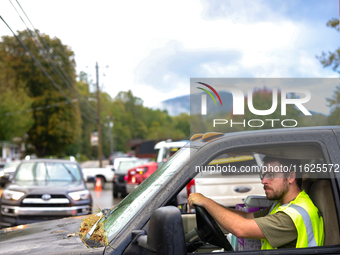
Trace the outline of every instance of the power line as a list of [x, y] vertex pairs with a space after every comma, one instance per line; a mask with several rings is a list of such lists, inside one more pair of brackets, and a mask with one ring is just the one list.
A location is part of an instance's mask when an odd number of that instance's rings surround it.
[[[65, 98], [71, 103], [73, 107], [77, 109], [75, 105], [68, 97], [64, 92], [59, 86], [60, 85], [56, 84], [52, 77], [48, 74], [41, 64], [35, 57], [22, 41], [20, 39], [13, 31], [10, 27], [0, 15], [0, 18], [10, 30], [14, 36], [20, 44], [25, 50], [32, 58], [45, 75], [52, 83]], [[82, 115], [83, 116], [90, 121], [95, 123], [97, 121], [95, 120], [84, 113], [80, 110], [80, 112]]]
[[[30, 20], [28, 16], [18, 1], [16, 0], [17, 3], [28, 20], [33, 28], [37, 36], [36, 37], [28, 27], [19, 13], [11, 1], [12, 0], [9, 0], [19, 16], [25, 25], [27, 29], [36, 43], [45, 55], [45, 58], [52, 66], [57, 75], [62, 79], [64, 83], [68, 86], [70, 90], [75, 92], [77, 96], [80, 100], [79, 103], [83, 105], [91, 114], [95, 114], [96, 112], [95, 108], [90, 104], [88, 102], [78, 91], [72, 84], [73, 83], [71, 79], [61, 66], [59, 62], [55, 60], [57, 59], [55, 57], [50, 51], [50, 49], [45, 40], [40, 35], [38, 31], [34, 26]], [[60, 69], [63, 74], [63, 76], [53, 62], [53, 60], [56, 61], [56, 62]], [[41, 40], [47, 49], [45, 49], [43, 45], [40, 42]]]
[[[46, 58], [46, 56], [48, 56], [46, 49], [44, 49], [40, 43], [32, 33], [19, 13], [11, 1], [10, 2], [22, 21], [25, 25], [27, 29], [30, 33], [32, 37], [35, 41], [40, 47], [40, 48], [44, 54], [47, 61], [51, 63], [55, 71], [56, 71], [60, 78], [64, 79], [63, 80], [68, 86], [71, 90], [74, 89], [74, 90], [77, 94], [79, 98], [84, 100], [81, 96], [78, 91], [69, 84], [66, 81], [59, 71], [55, 66], [50, 60]], [[93, 109], [90, 109], [87, 105], [83, 105], [93, 114], [95, 113]], [[85, 117], [88, 116], [80, 110], [81, 114]], [[28, 20], [30, 21], [28, 17], [22, 8], [21, 8], [22, 10], [25, 14]], [[8, 27], [10, 28], [8, 24], [3, 20]], [[35, 58], [30, 54], [33, 59]], [[47, 74], [47, 76], [49, 79], [50, 77]], [[15, 35], [11, 29], [10, 29], [14, 35]], [[45, 74], [46, 76], [46, 71], [45, 73], [43, 69], [43, 71]], [[30, 22], [32, 26], [34, 25]], [[21, 7], [19, 3], [17, 2], [19, 5]], [[57, 87], [59, 91], [60, 91], [58, 87]], [[17, 36], [16, 39], [18, 39]], [[26, 51], [28, 50], [26, 49], [25, 49]], [[85, 101], [85, 102], [89, 103], [86, 101]], [[91, 107], [93, 106], [91, 105], [90, 105]], [[52, 82], [53, 84], [53, 81]], [[81, 101], [80, 102], [81, 104]]]
[[[46, 61], [49, 62], [52, 66], [55, 72], [69, 88], [70, 90], [75, 92], [77, 97], [80, 99], [79, 103], [88, 110], [90, 114], [94, 114], [96, 113], [96, 109], [90, 104], [88, 102], [78, 91], [72, 84], [73, 83], [71, 79], [61, 66], [59, 62], [55, 60], [57, 59], [55, 57], [50, 51], [50, 49], [46, 42], [40, 35], [38, 31], [34, 26], [26, 13], [20, 4], [17, 0], [16, 1], [19, 6], [29, 22], [34, 30], [34, 31], [36, 35], [34, 35], [25, 22], [13, 4], [11, 0], [9, 0], [13, 7], [31, 35], [33, 39], [37, 45], [42, 51], [44, 55]], [[56, 62], [59, 67], [59, 69], [54, 64], [53, 60], [56, 61]], [[45, 46], [45, 47], [39, 42], [42, 41]], [[59, 71], [60, 68], [61, 72]], [[44, 48], [46, 47], [47, 49]], [[62, 72], [63, 74], [60, 73]]]
[[[42, 106], [25, 110], [18, 111], [12, 112], [7, 112], [3, 114], [0, 114], [0, 116], [8, 116], [18, 114], [30, 112], [44, 110], [42, 109], [46, 109], [59, 106], [63, 103], [65, 104], [69, 104], [71, 102], [65, 101], [63, 101], [58, 103]], [[72, 102], [74, 102], [78, 101], [78, 99], [73, 99]]]

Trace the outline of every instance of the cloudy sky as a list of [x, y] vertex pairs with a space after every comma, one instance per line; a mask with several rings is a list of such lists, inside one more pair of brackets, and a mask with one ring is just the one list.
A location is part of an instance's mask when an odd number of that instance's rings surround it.
[[[316, 57], [323, 51], [332, 51], [339, 47], [339, 32], [326, 26], [327, 21], [332, 18], [339, 18], [339, 0], [210, 0], [163, 1], [155, 0], [108, 1], [66, 0], [33, 0], [27, 1], [5, 0], [1, 3], [0, 14], [14, 31], [27, 29], [11, 4], [12, 2], [24, 19], [18, 1], [35, 27], [44, 33], [60, 39], [74, 51], [77, 65], [77, 72], [86, 71], [95, 80], [95, 64], [97, 60], [100, 67], [100, 87], [114, 98], [119, 91], [132, 90], [133, 94], [143, 99], [145, 106], [151, 107], [164, 100], [190, 93], [190, 78], [315, 78], [340, 77], [329, 68], [323, 68]], [[318, 112], [329, 113], [325, 98], [333, 96], [334, 87], [320, 88], [316, 87], [310, 92], [319, 98]], [[0, 35], [11, 35], [9, 29], [0, 21]]]

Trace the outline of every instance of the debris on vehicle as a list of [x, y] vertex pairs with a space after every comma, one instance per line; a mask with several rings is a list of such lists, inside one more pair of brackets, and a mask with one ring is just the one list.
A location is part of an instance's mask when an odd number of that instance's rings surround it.
[[[83, 219], [82, 223], [79, 230], [79, 235], [83, 243], [88, 247], [94, 248], [96, 247], [100, 247], [108, 245], [108, 240], [105, 231], [104, 223], [102, 222], [98, 222], [102, 215], [100, 214], [93, 214]], [[91, 237], [87, 238], [87, 235], [91, 230], [96, 223], [97, 223], [97, 225], [93, 232], [90, 236]]]
[[76, 236], [76, 233], [70, 233], [72, 234], [68, 234], [67, 237], [71, 237]]

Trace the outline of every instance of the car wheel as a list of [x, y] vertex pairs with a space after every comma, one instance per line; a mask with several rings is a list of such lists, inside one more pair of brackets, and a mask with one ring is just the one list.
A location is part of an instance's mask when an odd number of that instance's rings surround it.
[[113, 182], [113, 189], [112, 187], [113, 191], [113, 196], [114, 198], [118, 198], [118, 192], [116, 191], [114, 186], [115, 186]]

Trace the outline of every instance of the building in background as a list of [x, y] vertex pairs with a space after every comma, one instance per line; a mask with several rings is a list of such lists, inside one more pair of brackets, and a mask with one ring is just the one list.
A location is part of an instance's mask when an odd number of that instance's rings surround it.
[[17, 144], [6, 142], [0, 142], [0, 161], [3, 162], [8, 162], [18, 160], [20, 160], [21, 154], [21, 148], [19, 144]]

